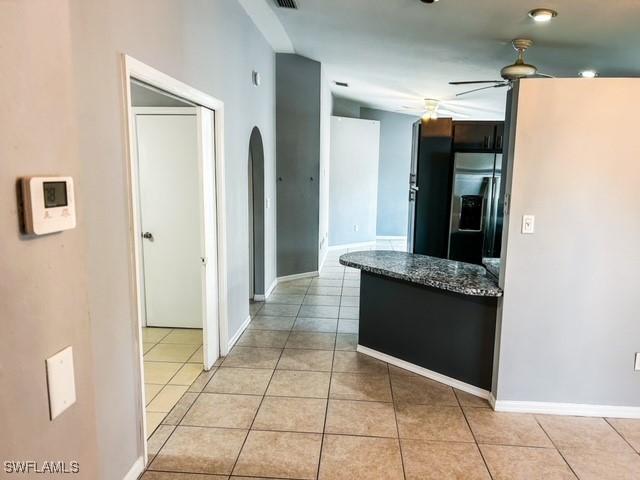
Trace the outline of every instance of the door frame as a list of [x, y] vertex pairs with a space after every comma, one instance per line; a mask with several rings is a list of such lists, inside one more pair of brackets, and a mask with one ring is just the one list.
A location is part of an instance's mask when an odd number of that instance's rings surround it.
[[[205, 197], [208, 192], [215, 202], [216, 214], [215, 228], [217, 232], [215, 245], [217, 268], [217, 292], [209, 292], [205, 301], [209, 300], [209, 295], [217, 296], [218, 308], [217, 334], [219, 342], [219, 354], [225, 356], [228, 352], [228, 303], [226, 225], [224, 134], [224, 102], [213, 97], [157, 70], [123, 53], [122, 59], [124, 115], [126, 159], [125, 163], [129, 232], [128, 236], [132, 307], [134, 348], [137, 356], [137, 377], [140, 387], [137, 404], [140, 422], [139, 434], [143, 449], [143, 461], [147, 464], [147, 428], [145, 410], [144, 373], [142, 336], [143, 316], [143, 307], [141, 285], [141, 240], [135, 132], [135, 119], [131, 99], [131, 80], [137, 80], [210, 110], [214, 111], [213, 139], [213, 152], [199, 152], [198, 164], [201, 172], [215, 172], [215, 179], [202, 178]], [[208, 211], [207, 206], [203, 205], [203, 211]], [[203, 324], [203, 329], [206, 333], [207, 327]], [[210, 365], [216, 360], [209, 359]], [[211, 190], [215, 189], [215, 197]]]

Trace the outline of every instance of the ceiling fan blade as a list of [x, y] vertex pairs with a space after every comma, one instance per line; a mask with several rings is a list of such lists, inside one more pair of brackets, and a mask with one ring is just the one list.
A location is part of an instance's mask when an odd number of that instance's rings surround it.
[[465, 81], [453, 82], [449, 82], [450, 85], [459, 85], [478, 84], [501, 83], [505, 82], [503, 81], [505, 80], [488, 80], [486, 81]]
[[554, 76], [538, 72], [537, 71], [536, 75], [533, 76], [536, 77], [551, 78], [555, 78]]
[[502, 83], [500, 84], [487, 86], [475, 89], [470, 90], [456, 94], [457, 97], [465, 95], [479, 91], [485, 90], [493, 88], [497, 88], [508, 87], [510, 83]]

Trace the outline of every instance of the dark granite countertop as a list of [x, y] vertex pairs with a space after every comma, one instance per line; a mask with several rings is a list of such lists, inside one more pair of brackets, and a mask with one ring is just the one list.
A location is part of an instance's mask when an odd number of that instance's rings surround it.
[[497, 278], [499, 278], [501, 265], [501, 258], [484, 257], [482, 262], [487, 271], [493, 275]]
[[349, 253], [340, 257], [340, 264], [368, 272], [402, 280], [413, 283], [471, 296], [502, 297], [502, 291], [498, 286], [497, 280], [482, 266], [433, 257], [402, 252], [392, 251], [375, 250]]

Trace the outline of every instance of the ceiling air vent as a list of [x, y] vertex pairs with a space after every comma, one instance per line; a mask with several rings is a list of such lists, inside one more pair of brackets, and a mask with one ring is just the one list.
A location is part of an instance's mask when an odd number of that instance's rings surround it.
[[349, 86], [348, 83], [340, 81], [336, 81], [334, 82], [336, 86], [344, 87], [348, 87]]
[[296, 6], [295, 0], [275, 0], [275, 4], [276, 3], [278, 7], [283, 8], [293, 9], [297, 9], [297, 4]]

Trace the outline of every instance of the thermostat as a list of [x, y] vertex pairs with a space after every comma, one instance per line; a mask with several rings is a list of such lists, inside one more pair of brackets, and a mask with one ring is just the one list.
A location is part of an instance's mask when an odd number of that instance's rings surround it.
[[26, 177], [21, 180], [24, 212], [24, 223], [26, 232], [31, 234], [40, 235], [76, 228], [76, 218], [73, 181], [72, 177], [37, 177]]

